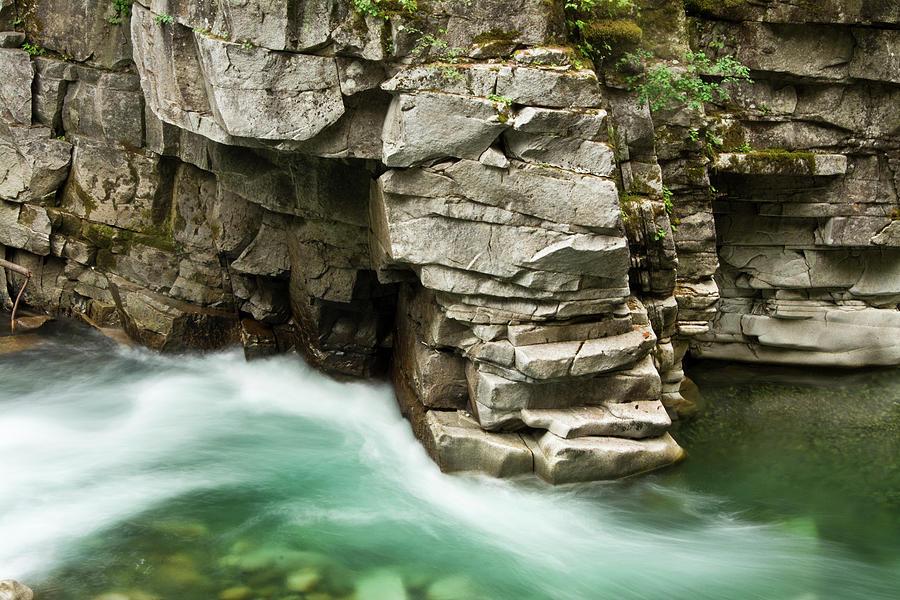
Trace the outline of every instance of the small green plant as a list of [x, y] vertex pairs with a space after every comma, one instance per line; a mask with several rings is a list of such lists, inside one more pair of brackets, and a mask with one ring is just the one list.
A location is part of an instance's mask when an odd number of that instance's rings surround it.
[[22, 47], [29, 55], [34, 56], [43, 56], [47, 53], [45, 49], [36, 44], [29, 43], [25, 43]]
[[426, 33], [414, 27], [406, 27], [407, 32], [418, 36], [416, 43], [410, 54], [422, 57], [427, 56], [436, 59], [440, 64], [432, 65], [439, 70], [444, 78], [452, 80], [461, 80], [466, 78], [455, 65], [459, 62], [459, 58], [465, 54], [465, 49], [458, 47], [451, 47], [442, 37], [447, 34], [447, 29], [439, 29], [437, 34]]
[[[627, 53], [617, 64], [618, 69], [636, 73], [625, 78], [629, 89], [639, 92], [639, 102], [649, 102], [653, 110], [667, 109], [684, 106], [692, 110], [700, 110], [704, 103], [729, 100], [730, 96], [723, 85], [740, 81], [752, 82], [748, 68], [739, 62], [731, 55], [721, 57], [714, 61], [701, 52], [687, 53], [682, 63], [676, 68], [661, 62], [654, 63], [654, 55], [644, 49], [633, 53]], [[714, 82], [708, 78], [717, 78]]]
[[663, 199], [665, 207], [667, 214], [671, 215], [674, 207], [672, 200], [673, 195], [672, 191], [668, 188], [664, 186], [662, 191], [663, 193]]
[[120, 24], [124, 18], [130, 15], [131, 10], [134, 0], [114, 0], [113, 7], [114, 15], [108, 19], [109, 23], [114, 24]]
[[386, 20], [390, 18], [392, 10], [396, 13], [396, 6], [399, 5], [401, 9], [410, 14], [418, 10], [417, 0], [353, 0], [353, 6], [357, 13], [382, 18]]
[[254, 46], [249, 40], [245, 40], [241, 42], [241, 45], [242, 49], [247, 50], [251, 50], [255, 47]]
[[744, 143], [734, 148], [734, 151], [740, 153], [748, 153], [752, 151], [750, 144], [748, 142], [744, 142]]
[[667, 236], [667, 231], [661, 228], [657, 227], [656, 231], [654, 235], [654, 239], [655, 241], [659, 241], [663, 239]]
[[693, 129], [691, 129], [688, 134], [689, 138], [692, 142], [698, 142], [699, 140], [699, 130]]
[[157, 25], [162, 26], [174, 22], [174, 18], [172, 15], [165, 13], [162, 14], [156, 15], [155, 14], [154, 19]]
[[509, 107], [511, 106], [513, 102], [511, 98], [504, 96], [494, 94], [490, 94], [486, 97], [490, 100], [501, 103]]
[[18, 18], [17, 18], [13, 21], [13, 25], [16, 26], [20, 25], [23, 23], [23, 19], [20, 17]]
[[662, 190], [665, 209], [670, 218], [670, 227], [673, 232], [677, 230], [678, 219], [672, 218], [674, 210], [673, 193], [670, 189], [664, 186]]

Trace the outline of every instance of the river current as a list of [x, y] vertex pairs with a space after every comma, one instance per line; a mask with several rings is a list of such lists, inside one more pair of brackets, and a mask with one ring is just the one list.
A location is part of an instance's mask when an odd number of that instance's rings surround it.
[[0, 579], [13, 577], [35, 588], [38, 600], [259, 599], [426, 599], [782, 599], [791, 600], [896, 598], [900, 583], [900, 370], [822, 373], [701, 362], [691, 370], [706, 405], [700, 416], [672, 432], [691, 455], [683, 465], [627, 481], [553, 487], [532, 478], [510, 481], [441, 473], [425, 454], [398, 411], [390, 386], [382, 382], [339, 382], [319, 374], [291, 355], [246, 363], [240, 351], [173, 357], [117, 346], [94, 331], [69, 322], [45, 324], [31, 349], [0, 355]]

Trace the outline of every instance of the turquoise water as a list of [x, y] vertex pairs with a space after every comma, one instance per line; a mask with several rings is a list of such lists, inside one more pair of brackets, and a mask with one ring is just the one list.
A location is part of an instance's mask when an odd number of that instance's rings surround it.
[[706, 363], [692, 369], [708, 408], [674, 433], [691, 454], [679, 467], [633, 480], [554, 488], [531, 478], [511, 482], [441, 473], [428, 459], [399, 414], [387, 383], [339, 383], [310, 370], [294, 356], [246, 363], [240, 352], [174, 357], [120, 347], [77, 325], [59, 322], [46, 325], [36, 348], [0, 356], [0, 579], [12, 576], [36, 588], [39, 600], [115, 600], [240, 598], [325, 600], [342, 598], [631, 599], [758, 598], [763, 599], [896, 598], [900, 579], [900, 374], [895, 369], [858, 374], [806, 373]]

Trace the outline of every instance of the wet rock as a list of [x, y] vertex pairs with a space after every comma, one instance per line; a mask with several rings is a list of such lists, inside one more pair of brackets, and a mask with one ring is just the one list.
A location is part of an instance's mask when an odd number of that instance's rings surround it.
[[659, 400], [610, 403], [603, 407], [586, 407], [566, 409], [529, 409], [521, 411], [520, 416], [523, 423], [531, 428], [547, 430], [562, 438], [572, 438], [590, 436], [611, 436], [637, 439], [651, 437], [657, 437], [665, 433], [671, 425], [671, 421], [662, 404]]
[[322, 579], [321, 573], [315, 569], [311, 568], [306, 568], [295, 572], [290, 573], [285, 580], [285, 586], [289, 591], [294, 592], [306, 593], [311, 591], [319, 584]]
[[27, 316], [17, 317], [15, 322], [17, 331], [25, 331], [37, 329], [39, 328], [49, 321], [53, 321], [55, 317], [44, 315], [40, 315], [36, 316]]
[[662, 437], [643, 440], [634, 440], [612, 437], [582, 437], [571, 439], [564, 439], [548, 432], [542, 435], [528, 438], [535, 457], [535, 472], [546, 481], [556, 484], [617, 478], [657, 469], [673, 464], [684, 457], [684, 452], [667, 432]]
[[254, 597], [254, 593], [253, 589], [247, 586], [235, 586], [233, 587], [222, 590], [218, 595], [219, 600], [249, 600]]
[[356, 581], [355, 590], [355, 594], [356, 600], [407, 600], [408, 596], [401, 577], [393, 572], [387, 571], [380, 571], [365, 575]]
[[18, 335], [0, 336], [0, 355], [9, 354], [26, 351], [38, 347], [41, 338], [36, 334], [16, 334]]
[[460, 575], [456, 576], [446, 577], [437, 580], [431, 583], [426, 590], [425, 595], [426, 600], [476, 600], [483, 597], [468, 577]]
[[33, 600], [34, 596], [32, 590], [26, 586], [14, 580], [9, 579], [0, 581], [0, 599], [5, 600]]
[[477, 422], [458, 412], [448, 412], [432, 410], [426, 414], [426, 437], [424, 441], [426, 448], [444, 472], [465, 471], [477, 471], [497, 477], [509, 477], [532, 472], [532, 459], [531, 452], [518, 434], [490, 433], [483, 430]]

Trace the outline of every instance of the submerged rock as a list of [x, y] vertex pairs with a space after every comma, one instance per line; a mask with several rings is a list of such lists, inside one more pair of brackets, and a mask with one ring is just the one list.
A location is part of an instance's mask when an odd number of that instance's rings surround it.
[[219, 600], [250, 600], [254, 595], [253, 589], [247, 586], [235, 586], [221, 591], [218, 595]]
[[482, 599], [485, 597], [480, 595], [470, 579], [460, 575], [438, 579], [428, 586], [425, 594], [426, 600], [475, 600]]
[[310, 591], [316, 587], [322, 578], [320, 572], [312, 568], [305, 568], [289, 574], [285, 580], [285, 586], [289, 591], [306, 593]]
[[379, 571], [365, 575], [356, 582], [355, 591], [356, 600], [408, 600], [408, 596], [402, 578], [397, 574], [390, 571]]
[[33, 591], [26, 586], [14, 580], [9, 579], [0, 581], [0, 600], [33, 600], [34, 596]]

